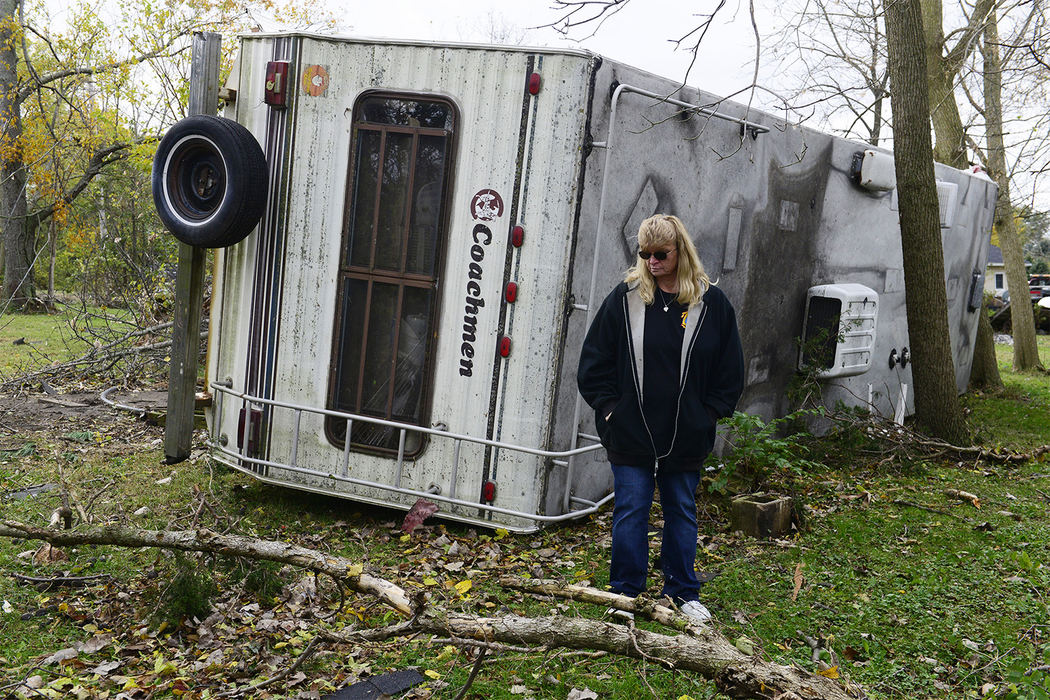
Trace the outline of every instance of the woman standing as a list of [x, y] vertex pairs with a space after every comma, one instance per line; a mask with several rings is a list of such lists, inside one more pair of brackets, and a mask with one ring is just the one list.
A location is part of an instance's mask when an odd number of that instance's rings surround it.
[[577, 382], [582, 396], [596, 412], [596, 426], [611, 463], [615, 487], [610, 575], [611, 591], [633, 597], [645, 591], [648, 562], [648, 524], [655, 486], [659, 486], [664, 523], [660, 558], [664, 577], [663, 590], [695, 624], [705, 624], [712, 615], [699, 601], [695, 561], [698, 534], [695, 495], [704, 461], [714, 445], [716, 420], [732, 414], [743, 388], [743, 358], [734, 310], [725, 295], [711, 283], [683, 223], [675, 216], [657, 215], [644, 220], [638, 232], [639, 256], [624, 280], [606, 298], [592, 321], [582, 348]]

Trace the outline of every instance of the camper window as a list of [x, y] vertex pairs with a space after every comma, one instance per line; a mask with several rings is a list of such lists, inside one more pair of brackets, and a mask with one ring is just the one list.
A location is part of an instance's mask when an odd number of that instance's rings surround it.
[[[360, 99], [355, 112], [353, 148], [341, 259], [330, 406], [339, 410], [419, 425], [427, 421], [430, 382], [428, 358], [436, 321], [438, 273], [443, 237], [454, 111], [450, 103], [437, 100], [373, 94]], [[358, 421], [352, 426], [352, 446], [372, 451], [397, 451], [400, 432]], [[342, 446], [345, 440], [345, 421], [330, 418], [326, 427], [329, 439]], [[410, 456], [423, 449], [419, 434], [408, 436], [405, 452]]]

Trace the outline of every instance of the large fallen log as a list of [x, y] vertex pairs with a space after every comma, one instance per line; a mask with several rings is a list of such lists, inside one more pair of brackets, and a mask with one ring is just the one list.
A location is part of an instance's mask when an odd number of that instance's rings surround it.
[[836, 681], [801, 669], [768, 662], [757, 657], [745, 655], [723, 636], [709, 628], [690, 634], [668, 635], [604, 621], [575, 617], [524, 617], [476, 618], [464, 616], [424, 617], [420, 623], [421, 628], [431, 633], [512, 643], [576, 649], [593, 649], [633, 658], [644, 658], [671, 668], [696, 672], [714, 681], [721, 691], [732, 697], [759, 698], [847, 699], [853, 697]]
[[534, 618], [511, 615], [492, 619], [454, 614], [411, 602], [404, 590], [395, 583], [365, 572], [361, 563], [283, 542], [222, 534], [203, 529], [188, 531], [158, 531], [121, 527], [62, 530], [39, 529], [16, 521], [0, 521], [0, 537], [42, 540], [58, 546], [107, 545], [136, 548], [148, 547], [203, 552], [285, 563], [331, 576], [352, 590], [371, 595], [410, 618], [399, 624], [383, 629], [324, 633], [329, 641], [375, 640], [426, 633], [449, 637], [549, 648], [588, 649], [651, 661], [670, 668], [695, 672], [713, 680], [726, 695], [743, 698], [816, 699], [844, 700], [864, 696], [859, 690], [847, 690], [842, 684], [798, 667], [783, 666], [744, 654], [712, 627], [689, 628], [685, 619], [666, 606], [636, 604], [620, 596], [580, 586], [559, 587], [549, 582], [524, 581], [512, 586], [539, 593], [628, 608], [676, 629], [675, 635], [637, 629], [633, 624], [625, 625], [578, 617], [553, 616]]
[[157, 531], [123, 527], [103, 527], [80, 530], [51, 530], [32, 527], [22, 523], [4, 520], [0, 525], [0, 536], [41, 540], [60, 546], [107, 545], [135, 548], [151, 547], [175, 550], [205, 552], [288, 564], [331, 576], [353, 590], [372, 595], [404, 615], [413, 615], [411, 602], [402, 588], [385, 579], [366, 573], [359, 562], [283, 542], [233, 535], [224, 535], [205, 529], [182, 531]]

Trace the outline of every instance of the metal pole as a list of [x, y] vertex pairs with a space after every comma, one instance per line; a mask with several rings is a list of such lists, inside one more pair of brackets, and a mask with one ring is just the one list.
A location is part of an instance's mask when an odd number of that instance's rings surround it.
[[[180, 243], [176, 283], [175, 313], [170, 360], [167, 411], [165, 426], [165, 462], [169, 464], [185, 460], [190, 455], [193, 427], [200, 325], [206, 254], [205, 249]], [[218, 104], [221, 35], [213, 32], [200, 32], [193, 35], [188, 115], [215, 114]]]

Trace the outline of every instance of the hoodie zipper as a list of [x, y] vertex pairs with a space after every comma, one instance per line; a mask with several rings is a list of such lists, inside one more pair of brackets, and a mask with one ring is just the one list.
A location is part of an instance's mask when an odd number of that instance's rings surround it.
[[648, 436], [654, 457], [653, 475], [655, 480], [660, 464], [660, 460], [669, 456], [673, 450], [679, 426], [681, 402], [689, 371], [690, 359], [704, 321], [706, 317], [706, 304], [703, 308], [703, 312], [689, 343], [685, 365], [680, 378], [680, 386], [676, 404], [675, 424], [671, 442], [667, 452], [662, 455], [658, 455], [654, 440], [646, 419], [643, 406], [642, 392], [638, 380], [636, 365], [633, 357], [634, 348], [630, 333], [631, 324], [626, 294], [623, 301], [625, 324], [629, 334], [628, 345], [631, 356], [631, 369], [634, 382], [640, 415]]

